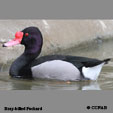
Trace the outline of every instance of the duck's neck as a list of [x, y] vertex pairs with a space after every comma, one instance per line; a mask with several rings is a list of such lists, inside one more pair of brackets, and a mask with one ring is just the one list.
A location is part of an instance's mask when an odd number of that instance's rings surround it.
[[42, 46], [37, 45], [37, 47], [33, 46], [31, 47], [25, 46], [25, 50], [24, 53], [13, 62], [10, 69], [10, 73], [9, 74], [13, 77], [17, 77], [28, 78], [23, 76], [29, 76], [29, 74], [31, 70], [30, 69], [30, 65], [33, 60], [37, 57], [38, 57], [41, 51]]

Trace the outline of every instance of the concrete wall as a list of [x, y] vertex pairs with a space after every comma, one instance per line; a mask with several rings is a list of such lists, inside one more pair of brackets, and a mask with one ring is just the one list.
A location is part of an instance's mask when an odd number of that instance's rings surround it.
[[80, 44], [87, 41], [92, 41], [99, 36], [103, 38], [102, 36], [107, 36], [108, 39], [109, 35], [111, 38], [113, 35], [113, 20], [0, 20], [0, 62], [6, 63], [7, 61], [15, 59], [18, 56], [22, 53], [24, 48], [21, 46], [12, 47], [4, 48], [1, 47], [2, 43], [11, 40], [9, 39], [13, 39], [16, 31], [19, 31], [25, 28], [26, 27], [33, 26], [37, 26], [41, 31], [43, 35], [44, 43], [41, 55], [44, 55], [53, 53], [56, 51], [69, 48]]

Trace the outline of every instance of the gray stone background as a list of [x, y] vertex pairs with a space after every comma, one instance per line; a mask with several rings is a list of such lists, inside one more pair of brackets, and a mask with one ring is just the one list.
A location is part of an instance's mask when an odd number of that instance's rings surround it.
[[3, 48], [2, 45], [3, 43], [13, 39], [16, 32], [21, 30], [25, 28], [30, 26], [34, 26], [38, 27], [41, 31], [43, 36], [44, 42], [41, 54], [42, 55], [52, 54], [60, 50], [67, 49], [78, 45], [88, 41], [92, 41], [97, 38], [99, 37], [102, 38], [112, 38], [113, 34], [113, 20], [0, 20], [0, 63], [4, 63], [5, 64], [9, 61], [13, 60], [18, 56], [24, 51], [24, 47], [22, 45], [18, 45], [14, 47]]

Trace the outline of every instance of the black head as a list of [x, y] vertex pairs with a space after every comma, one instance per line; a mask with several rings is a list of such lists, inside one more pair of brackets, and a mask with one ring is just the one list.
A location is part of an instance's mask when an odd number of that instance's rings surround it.
[[29, 28], [24, 28], [26, 29], [22, 30], [23, 34], [23, 38], [22, 39], [21, 44], [25, 45], [25, 52], [28, 53], [33, 53], [31, 54], [38, 52], [40, 52], [42, 47], [43, 41], [42, 35], [40, 31], [37, 27], [27, 27]]
[[42, 47], [43, 41], [42, 35], [40, 31], [37, 27], [28, 27], [26, 28], [20, 32], [21, 31], [17, 32], [16, 31], [15, 37], [12, 41], [8, 42], [3, 45], [4, 47], [11, 46], [19, 44], [23, 44], [25, 47], [25, 54], [33, 54], [40, 53]]

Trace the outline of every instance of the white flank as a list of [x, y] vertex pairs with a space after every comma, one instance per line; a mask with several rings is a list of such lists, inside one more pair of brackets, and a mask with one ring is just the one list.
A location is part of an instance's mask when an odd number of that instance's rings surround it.
[[32, 73], [34, 78], [40, 78], [53, 79], [62, 80], [67, 81], [65, 80], [70, 80], [74, 81], [79, 80], [81, 75], [80, 76], [80, 71], [72, 64], [68, 62], [59, 60], [55, 60], [51, 61], [48, 61], [36, 66], [32, 67]]
[[98, 78], [102, 68], [104, 64], [105, 63], [100, 63], [102, 64], [92, 67], [84, 67], [82, 68], [82, 72], [84, 76], [85, 77], [90, 79], [91, 80], [97, 80], [97, 78]]

